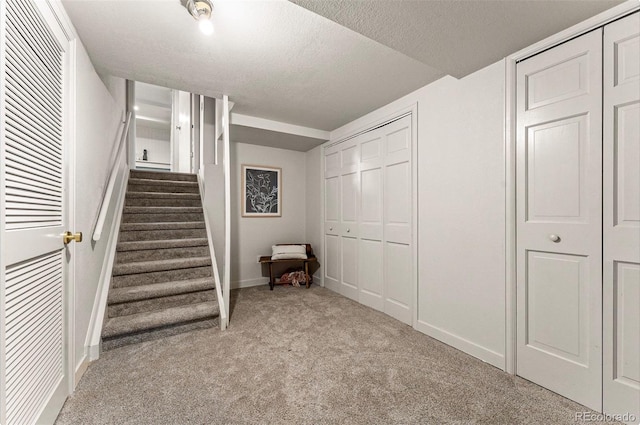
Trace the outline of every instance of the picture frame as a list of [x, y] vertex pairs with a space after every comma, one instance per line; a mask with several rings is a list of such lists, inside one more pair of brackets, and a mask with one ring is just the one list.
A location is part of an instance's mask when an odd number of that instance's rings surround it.
[[281, 217], [282, 213], [282, 169], [277, 167], [242, 164], [241, 170], [242, 178], [241, 193], [242, 199], [242, 217]]

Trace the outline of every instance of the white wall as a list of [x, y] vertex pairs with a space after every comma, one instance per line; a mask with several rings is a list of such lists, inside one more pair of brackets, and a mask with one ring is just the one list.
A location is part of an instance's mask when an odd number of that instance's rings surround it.
[[[76, 204], [73, 231], [83, 231], [85, 241], [74, 245], [73, 260], [76, 268], [74, 311], [75, 335], [72, 347], [76, 370], [82, 368], [85, 357], [85, 342], [105, 254], [108, 238], [106, 234], [96, 244], [91, 239], [110, 169], [110, 159], [116, 145], [124, 116], [124, 81], [120, 79], [110, 78], [110, 87], [120, 102], [115, 101], [107, 87], [96, 73], [82, 44], [76, 41], [76, 81], [75, 116], [76, 158], [75, 162], [76, 182], [75, 192]], [[114, 215], [113, 205], [106, 219], [105, 229], [109, 229]]]
[[157, 128], [146, 126], [140, 122], [136, 122], [136, 141], [135, 146], [136, 156], [136, 160], [142, 160], [143, 154], [143, 150], [147, 148], [148, 157], [148, 161], [164, 163], [169, 167], [171, 160], [171, 131], [169, 127], [165, 128]]
[[420, 328], [431, 335], [500, 367], [504, 367], [505, 333], [505, 228], [504, 89], [505, 82], [503, 62], [499, 62], [460, 80], [446, 77], [430, 85], [424, 94], [426, 100], [419, 103], [419, 125], [420, 139], [418, 159], [419, 185], [419, 291], [418, 318]]
[[[223, 143], [216, 141], [216, 103], [214, 98], [205, 97], [204, 104], [204, 118], [202, 126], [203, 133], [201, 150], [202, 154], [204, 193], [203, 203], [207, 212], [211, 228], [212, 236], [219, 276], [222, 281], [224, 275], [225, 253], [225, 211], [224, 180], [224, 168], [221, 160], [217, 166], [215, 162], [216, 143], [220, 145], [218, 152], [219, 156], [224, 158]], [[198, 125], [200, 117], [198, 116]]]
[[321, 179], [322, 163], [322, 147], [319, 146], [305, 153], [306, 181], [305, 189], [306, 205], [306, 224], [305, 222], [306, 243], [310, 243], [318, 260], [319, 269], [314, 273], [314, 283], [321, 284], [322, 275], [323, 255], [321, 247], [322, 241], [322, 183]]
[[[271, 254], [271, 245], [279, 243], [306, 243], [306, 199], [305, 195], [306, 183], [306, 166], [305, 153], [301, 152], [233, 142], [233, 134], [231, 134], [231, 242], [231, 284], [233, 288], [250, 286], [267, 283], [269, 279], [262, 275], [262, 266], [256, 262], [258, 256]], [[282, 217], [259, 218], [253, 217], [249, 218], [241, 217], [241, 164], [260, 165], [282, 168]]]
[[418, 278], [417, 329], [501, 368], [505, 368], [505, 196], [504, 163], [504, 63], [501, 61], [460, 80], [450, 77], [445, 77], [332, 132], [331, 141], [337, 140], [392, 116], [399, 111], [417, 104], [418, 108], [418, 239]]

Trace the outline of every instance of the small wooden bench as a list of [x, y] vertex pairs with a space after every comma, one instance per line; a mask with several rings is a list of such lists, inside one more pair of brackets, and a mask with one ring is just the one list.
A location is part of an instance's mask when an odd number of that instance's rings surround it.
[[312, 277], [309, 273], [309, 263], [317, 262], [317, 259], [312, 249], [310, 244], [277, 244], [280, 245], [305, 245], [306, 249], [307, 259], [290, 259], [272, 260], [270, 256], [261, 256], [259, 262], [262, 264], [268, 264], [270, 281], [269, 280], [270, 290], [273, 290], [275, 284], [287, 284], [290, 282], [281, 282], [277, 281], [273, 274], [273, 263], [297, 263], [303, 265], [306, 279], [306, 288], [309, 288], [310, 284], [312, 281]]

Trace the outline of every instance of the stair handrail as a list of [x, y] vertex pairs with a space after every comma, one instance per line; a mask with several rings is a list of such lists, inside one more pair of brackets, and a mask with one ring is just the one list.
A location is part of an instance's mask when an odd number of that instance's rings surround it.
[[204, 200], [205, 193], [204, 192], [204, 180], [199, 172], [197, 176], [201, 201], [208, 243], [212, 266], [215, 285], [216, 295], [218, 302], [220, 314], [220, 324], [221, 330], [225, 330], [228, 324], [228, 317], [222, 292], [220, 276], [215, 253], [215, 250], [212, 237], [212, 233], [208, 215]]
[[124, 127], [120, 138], [115, 157], [110, 172], [107, 187], [103, 197], [92, 237], [93, 241], [98, 241], [101, 237], [107, 214], [111, 200], [117, 176], [123, 150], [128, 134], [132, 113], [128, 112], [124, 123]]

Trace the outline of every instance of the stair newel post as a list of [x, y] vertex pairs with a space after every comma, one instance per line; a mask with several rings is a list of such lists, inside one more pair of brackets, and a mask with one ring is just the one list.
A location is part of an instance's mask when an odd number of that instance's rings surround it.
[[230, 117], [229, 96], [223, 95], [223, 121], [224, 167], [224, 175], [225, 180], [224, 184], [225, 192], [225, 241], [224, 264], [223, 291], [224, 304], [227, 315], [227, 321], [230, 316], [230, 256], [231, 248], [230, 244], [231, 226], [231, 204], [230, 183], [231, 179], [230, 170]]

